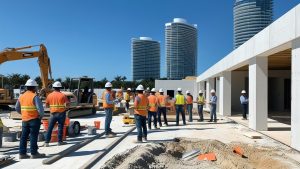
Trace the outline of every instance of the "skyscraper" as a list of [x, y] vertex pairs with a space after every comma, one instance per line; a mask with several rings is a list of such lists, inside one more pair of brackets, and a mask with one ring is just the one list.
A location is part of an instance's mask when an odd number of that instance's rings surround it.
[[160, 43], [157, 41], [152, 40], [152, 38], [146, 37], [142, 37], [138, 38], [132, 38], [131, 45], [132, 65], [132, 70], [133, 80], [138, 80], [149, 79], [151, 78], [156, 79], [160, 78]]
[[234, 48], [237, 48], [256, 34], [272, 23], [273, 17], [273, 0], [235, 0], [233, 12], [234, 12]]
[[167, 79], [182, 79], [188, 76], [195, 76], [197, 71], [197, 25], [193, 24], [189, 24], [185, 19], [179, 18], [175, 18], [172, 23], [165, 23], [165, 41], [166, 57]]

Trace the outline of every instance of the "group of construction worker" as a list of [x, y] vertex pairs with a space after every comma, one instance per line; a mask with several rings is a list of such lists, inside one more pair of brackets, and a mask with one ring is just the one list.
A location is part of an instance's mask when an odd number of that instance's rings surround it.
[[[16, 104], [16, 111], [21, 114], [22, 120], [22, 131], [20, 139], [19, 154], [19, 159], [25, 159], [29, 158], [33, 159], [38, 158], [44, 158], [46, 154], [39, 153], [38, 150], [38, 145], [37, 145], [41, 122], [44, 115], [44, 111], [43, 104], [41, 100], [36, 93], [38, 83], [30, 78], [25, 84], [26, 92], [21, 95], [18, 100]], [[44, 146], [48, 148], [51, 137], [52, 131], [56, 123], [58, 123], [58, 146], [66, 144], [63, 140], [63, 129], [66, 117], [66, 109], [69, 105], [69, 101], [67, 97], [59, 91], [62, 87], [61, 83], [58, 81], [52, 84], [54, 91], [49, 94], [46, 99], [46, 107], [50, 107], [50, 117], [48, 123], [48, 128], [45, 140]], [[30, 149], [31, 157], [27, 153], [27, 141], [28, 137], [30, 140]]]

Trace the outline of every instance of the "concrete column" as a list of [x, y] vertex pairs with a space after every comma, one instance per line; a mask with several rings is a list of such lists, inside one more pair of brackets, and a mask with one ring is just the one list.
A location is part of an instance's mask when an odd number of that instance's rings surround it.
[[[206, 87], [206, 97], [205, 95], [207, 102], [208, 103], [209, 101], [210, 95], [210, 91], [213, 89], [215, 89], [214, 82], [215, 78], [210, 78], [207, 80]], [[210, 104], [206, 104], [206, 107], [209, 108], [210, 106], [208, 105]]]
[[219, 98], [219, 111], [221, 115], [226, 116], [231, 116], [231, 81], [231, 72], [229, 71], [225, 71], [227, 72], [223, 72], [223, 74], [220, 78]]
[[291, 72], [292, 76], [291, 79], [292, 89], [291, 94], [292, 92], [291, 109], [291, 147], [296, 148], [294, 149], [300, 150], [300, 65], [299, 67], [300, 59], [300, 38], [299, 38], [293, 42], [292, 57], [292, 65]]
[[249, 127], [255, 130], [265, 130], [265, 132], [268, 128], [267, 126], [268, 106], [268, 58], [266, 57], [257, 57], [250, 60], [249, 71]]

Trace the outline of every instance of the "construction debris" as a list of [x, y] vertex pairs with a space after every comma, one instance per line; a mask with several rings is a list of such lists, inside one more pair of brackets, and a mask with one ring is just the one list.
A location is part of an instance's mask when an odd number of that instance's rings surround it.
[[204, 153], [206, 154], [201, 154], [198, 156], [198, 160], [202, 160], [215, 161], [217, 160], [216, 157], [215, 153]]
[[262, 139], [262, 135], [255, 132], [248, 132], [244, 133], [244, 136], [248, 137], [252, 139]]

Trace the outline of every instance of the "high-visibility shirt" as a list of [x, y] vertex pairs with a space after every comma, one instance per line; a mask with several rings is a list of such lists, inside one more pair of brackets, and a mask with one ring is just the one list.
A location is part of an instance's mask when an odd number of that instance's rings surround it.
[[159, 95], [158, 97], [158, 101], [159, 105], [158, 103], [159, 107], [166, 107], [166, 96], [162, 95]]
[[137, 114], [143, 116], [147, 116], [148, 112], [147, 109], [148, 105], [148, 101], [147, 97], [143, 94], [138, 94], [138, 95], [135, 99], [135, 104], [134, 102], [135, 107], [134, 110], [134, 114]]
[[33, 119], [37, 119], [39, 117], [39, 113], [35, 104], [34, 103], [34, 98], [36, 95], [35, 93], [30, 91], [26, 91], [23, 95], [20, 96], [19, 100], [21, 107], [21, 111], [22, 121], [28, 121]]
[[63, 93], [56, 91], [54, 91], [48, 95], [46, 99], [46, 105], [47, 103], [50, 107], [50, 113], [58, 113], [65, 112], [66, 110], [66, 104], [69, 103], [68, 99]]
[[198, 104], [203, 105], [205, 104], [205, 100], [204, 96], [198, 96]]
[[130, 94], [129, 93], [125, 93], [124, 99], [126, 100], [124, 101], [130, 101]]
[[103, 108], [112, 108], [115, 106], [112, 104], [108, 104], [106, 100], [106, 95], [109, 94], [110, 94], [110, 96], [109, 100], [112, 101], [113, 101], [113, 99], [112, 92], [107, 90], [106, 90], [102, 96], [103, 98], [102, 97], [103, 101]]
[[177, 94], [175, 98], [176, 98], [175, 106], [176, 105], [184, 105], [185, 104], [185, 100], [184, 95], [180, 94]]
[[193, 104], [193, 97], [191, 95], [187, 95], [186, 100], [187, 103], [185, 104]]
[[149, 111], [154, 112], [158, 111], [157, 110], [157, 97], [153, 95], [151, 95], [148, 97], [149, 105]]

